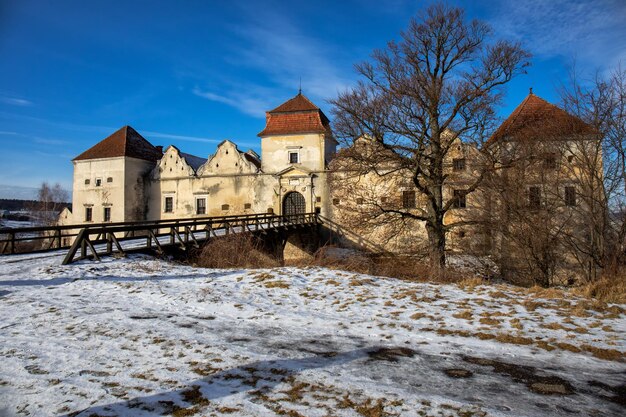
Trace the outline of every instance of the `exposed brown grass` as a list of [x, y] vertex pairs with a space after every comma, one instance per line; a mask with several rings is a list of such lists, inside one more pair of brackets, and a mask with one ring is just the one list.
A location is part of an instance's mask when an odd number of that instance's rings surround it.
[[608, 272], [598, 280], [578, 287], [574, 288], [573, 292], [578, 295], [588, 298], [594, 298], [609, 303], [617, 303], [622, 304], [626, 303], [626, 268], [622, 268], [611, 272]]
[[449, 268], [442, 269], [431, 265], [423, 259], [409, 256], [354, 254], [349, 256], [337, 257], [330, 255], [332, 247], [324, 247], [317, 252], [314, 258], [309, 264], [328, 268], [384, 277], [389, 277], [412, 281], [438, 283], [460, 283], [464, 286], [472, 288], [483, 283], [481, 277], [474, 277], [470, 273]]
[[259, 242], [252, 236], [245, 234], [234, 234], [212, 239], [198, 251], [191, 261], [200, 267], [215, 268], [244, 268], [248, 269], [261, 268], [270, 268], [280, 266], [280, 262], [261, 250]]

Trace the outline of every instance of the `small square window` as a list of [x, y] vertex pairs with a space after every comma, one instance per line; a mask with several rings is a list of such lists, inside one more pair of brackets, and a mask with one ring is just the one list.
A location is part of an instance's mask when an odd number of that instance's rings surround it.
[[540, 188], [536, 186], [531, 186], [533, 187], [529, 187], [528, 191], [529, 203], [529, 207], [533, 209], [537, 209], [541, 207], [541, 190]]
[[197, 198], [196, 201], [196, 214], [198, 214], [202, 215], [206, 214], [206, 198]]
[[556, 155], [552, 154], [548, 154], [545, 158], [544, 163], [545, 168], [548, 169], [556, 169], [557, 165], [557, 162]]
[[100, 178], [96, 178], [95, 182], [95, 186], [97, 187], [101, 186], [102, 182], [102, 179]]
[[317, 203], [321, 202], [321, 197], [319, 196], [316, 197], [316, 202], [319, 202]]
[[458, 233], [458, 237], [460, 238], [464, 238], [466, 236], [466, 232], [464, 231], [459, 231]]
[[299, 153], [297, 152], [289, 152], [289, 163], [294, 164], [300, 163], [299, 162]]
[[576, 188], [573, 186], [566, 186], [565, 189], [565, 202], [566, 206], [571, 206], [569, 207], [575, 206], [577, 205], [576, 196]]
[[229, 204], [223, 204], [221, 207], [222, 210], [225, 211], [229, 210]]
[[454, 190], [453, 193], [453, 207], [456, 208], [466, 208], [466, 196], [467, 194], [466, 190]]
[[86, 207], [85, 210], [85, 221], [87, 222], [91, 222], [92, 220], [92, 207]]
[[111, 177], [107, 177], [107, 183], [111, 183], [113, 182], [113, 178]]
[[415, 198], [416, 196], [415, 191], [403, 191], [402, 194], [402, 202], [403, 208], [408, 209], [417, 207], [416, 206]]
[[340, 199], [339, 198], [335, 198], [331, 201], [333, 201], [333, 205], [339, 205], [340, 201]]
[[364, 199], [362, 198], [357, 198], [356, 201], [357, 204], [360, 205], [364, 204]]
[[385, 204], [388, 203], [388, 197], [381, 197], [381, 203]]
[[164, 202], [164, 212], [167, 213], [172, 213], [173, 211], [173, 197], [165, 197]]
[[569, 155], [567, 158], [568, 162], [571, 163], [574, 161], [574, 155]]
[[244, 209], [251, 209], [251, 203], [245, 203], [244, 205]]
[[321, 208], [319, 207], [315, 207], [315, 214], [321, 214]]
[[103, 216], [104, 222], [110, 222], [111, 220], [111, 208], [109, 207], [104, 207], [104, 214]]
[[267, 213], [269, 214], [273, 214], [274, 213], [274, 209], [270, 207], [270, 208], [267, 209]]
[[453, 170], [456, 171], [464, 171], [466, 168], [466, 162], [465, 158], [462, 158], [458, 159], [453, 159]]
[[84, 185], [89, 185], [90, 183], [90, 179], [85, 179], [84, 183], [86, 184]]

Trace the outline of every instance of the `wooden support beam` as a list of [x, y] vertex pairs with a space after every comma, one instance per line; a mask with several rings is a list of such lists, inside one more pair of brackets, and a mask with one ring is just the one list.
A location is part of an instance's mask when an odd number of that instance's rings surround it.
[[109, 237], [111, 241], [115, 244], [119, 252], [122, 256], [126, 256], [126, 255], [120, 243], [117, 238], [116, 238], [114, 233], [109, 233]]
[[87, 235], [84, 239], [84, 242], [87, 244], [91, 251], [93, 256], [96, 261], [100, 261], [100, 257], [99, 257], [97, 252], [91, 242], [88, 238]]
[[176, 238], [179, 240], [181, 248], [185, 249], [186, 247], [184, 240], [181, 237], [176, 227], [175, 227], [171, 229]]
[[158, 250], [158, 252], [162, 254], [164, 253], [162, 248], [157, 238], [152, 229], [150, 229], [149, 232], [151, 239], [154, 239], [155, 245], [157, 246]]
[[71, 263], [74, 259], [74, 257], [80, 246], [82, 248], [84, 236], [85, 234], [85, 228], [81, 229], [76, 238], [65, 257], [62, 263], [63, 265], [67, 265]]

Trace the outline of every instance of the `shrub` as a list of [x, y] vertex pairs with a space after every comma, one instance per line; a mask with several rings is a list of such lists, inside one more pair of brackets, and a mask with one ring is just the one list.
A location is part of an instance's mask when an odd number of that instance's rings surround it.
[[233, 234], [231, 235], [211, 239], [199, 250], [193, 258], [193, 263], [201, 267], [214, 268], [245, 268], [249, 269], [258, 268], [270, 268], [280, 266], [279, 261], [263, 251], [259, 240], [252, 236], [247, 234]]

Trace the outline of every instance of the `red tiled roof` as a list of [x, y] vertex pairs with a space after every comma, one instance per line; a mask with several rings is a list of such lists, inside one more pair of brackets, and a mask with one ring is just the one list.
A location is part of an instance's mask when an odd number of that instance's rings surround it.
[[130, 126], [124, 126], [86, 151], [77, 156], [74, 160], [83, 160], [108, 158], [125, 156], [152, 161], [159, 160], [162, 156], [162, 152], [155, 147]]
[[302, 111], [306, 111], [319, 110], [319, 108], [314, 104], [305, 96], [300, 93], [298, 95], [282, 104], [274, 109], [270, 111], [270, 113], [287, 112]]
[[597, 130], [577, 117], [573, 116], [556, 106], [531, 93], [522, 102], [500, 126], [487, 142], [492, 143], [499, 140], [508, 138], [517, 139], [551, 139], [562, 138], [574, 135], [591, 135], [598, 134]]
[[284, 134], [311, 133], [326, 133], [330, 132], [330, 124], [328, 119], [321, 110], [301, 93], [271, 111], [266, 112], [266, 128], [257, 135], [264, 136]]

